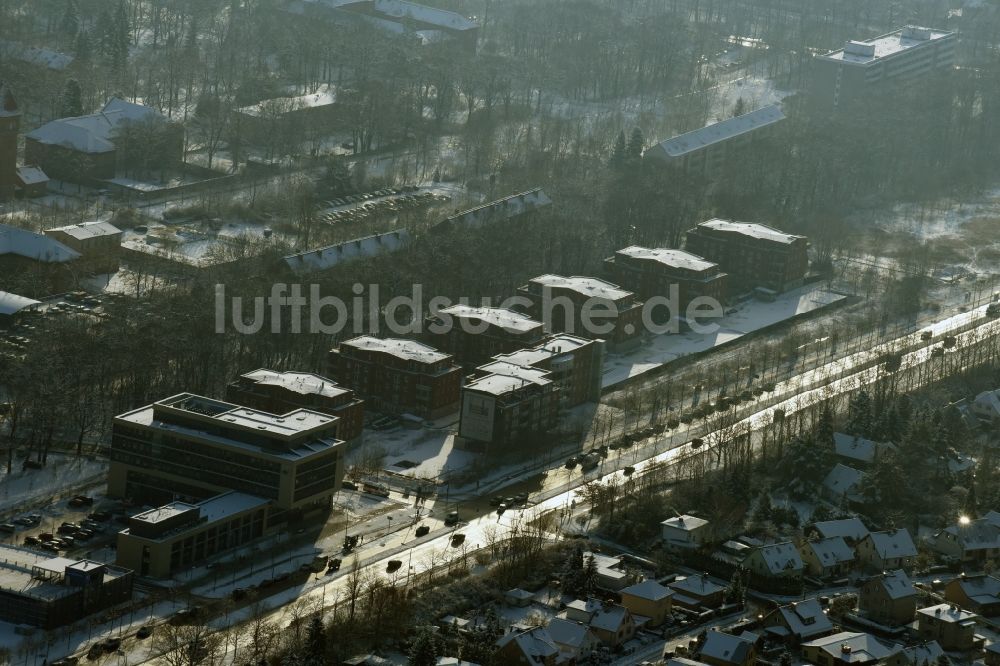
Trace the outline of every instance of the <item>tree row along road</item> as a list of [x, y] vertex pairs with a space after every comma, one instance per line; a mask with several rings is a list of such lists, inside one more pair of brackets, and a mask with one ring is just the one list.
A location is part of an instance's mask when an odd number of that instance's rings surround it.
[[[657, 466], [674, 464], [689, 457], [705, 455], [724, 442], [725, 432], [756, 432], [774, 423], [774, 410], [783, 410], [785, 418], [838, 395], [847, 395], [875, 382], [886, 373], [883, 363], [871, 363], [890, 351], [901, 354], [897, 377], [910, 372], [912, 389], [938, 378], [932, 372], [922, 373], [923, 365], [952, 362], [951, 372], [961, 371], [973, 363], [956, 364], [948, 359], [958, 359], [962, 351], [973, 351], [976, 346], [993, 342], [1000, 329], [1000, 320], [985, 318], [985, 306], [936, 322], [932, 328], [935, 336], [956, 335], [955, 345], [944, 357], [936, 358], [932, 351], [935, 341], [921, 341], [918, 334], [906, 334], [876, 350], [864, 351], [833, 361], [802, 374], [775, 390], [775, 397], [767, 407], [745, 405], [746, 415], [736, 415], [724, 430], [709, 431], [709, 426], [688, 428], [685, 433], [674, 433], [636, 451], [633, 457], [649, 456], [634, 463], [633, 479]], [[460, 558], [489, 543], [496, 543], [544, 513], [561, 509], [576, 499], [575, 489], [586, 483], [610, 481], [623, 478], [624, 456], [620, 454], [617, 459], [604, 461], [614, 469], [568, 478], [572, 471], [553, 467], [545, 481], [545, 488], [533, 497], [534, 507], [523, 511], [508, 510], [502, 517], [491, 512], [474, 518], [449, 532], [414, 545], [386, 541], [386, 550], [356, 563], [362, 575], [381, 577], [394, 584]], [[346, 562], [338, 576], [309, 582], [299, 588], [288, 590], [265, 599], [270, 609], [268, 618], [284, 626], [296, 617], [289, 603], [298, 599], [325, 610], [334, 607], [346, 598], [353, 563]], [[245, 608], [210, 622], [214, 629], [225, 629], [250, 618], [250, 608]], [[706, 446], [696, 451], [684, 445], [695, 431], [706, 437]], [[397, 556], [404, 562], [402, 568], [393, 576], [385, 572], [386, 561]], [[466, 542], [460, 547], [451, 547], [453, 532], [464, 534]], [[136, 655], [131, 664], [154, 660], [156, 656]]]

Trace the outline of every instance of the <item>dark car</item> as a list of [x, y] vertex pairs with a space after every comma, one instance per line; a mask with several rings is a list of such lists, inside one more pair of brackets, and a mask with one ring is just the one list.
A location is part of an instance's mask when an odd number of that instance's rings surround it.
[[246, 597], [247, 593], [246, 589], [240, 588], [236, 588], [232, 590], [230, 595], [232, 599], [238, 601]]
[[401, 560], [390, 560], [387, 565], [386, 569], [387, 573], [392, 573], [396, 571], [401, 568], [402, 564]]
[[334, 558], [329, 561], [327, 569], [328, 572], [334, 572], [339, 571], [342, 563], [342, 560], [338, 558]]
[[153, 631], [152, 627], [148, 625], [143, 625], [145, 626], [140, 627], [136, 634], [136, 639], [145, 639], [152, 635]]
[[11, 523], [4, 523], [0, 525], [0, 532], [11, 533], [16, 532], [17, 526]]
[[460, 533], [452, 535], [451, 544], [453, 547], [457, 547], [463, 544], [465, 540], [465, 535]]
[[88, 515], [88, 519], [99, 522], [105, 522], [111, 519], [111, 515], [109, 512], [101, 510], [102, 511], [95, 511], [89, 514]]
[[29, 535], [24, 538], [24, 545], [29, 546], [37, 546], [42, 542], [37, 537]]
[[69, 506], [91, 506], [94, 502], [93, 498], [86, 496], [82, 495], [78, 495], [69, 500]]
[[105, 652], [108, 653], [116, 651], [121, 645], [121, 639], [117, 637], [109, 637], [103, 640], [100, 645]]
[[349, 490], [357, 490], [358, 488], [356, 484], [352, 482], [344, 480], [346, 481], [342, 481], [342, 489]]
[[100, 643], [96, 643], [90, 647], [86, 655], [87, 660], [92, 661], [99, 659], [104, 653], [104, 649]]

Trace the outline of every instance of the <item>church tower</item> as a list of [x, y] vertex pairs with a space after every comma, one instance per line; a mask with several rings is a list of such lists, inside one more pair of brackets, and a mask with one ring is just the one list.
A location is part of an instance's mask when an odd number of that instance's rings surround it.
[[21, 113], [12, 92], [7, 84], [0, 80], [0, 202], [13, 198], [15, 189], [17, 170], [16, 166], [17, 154], [17, 144]]

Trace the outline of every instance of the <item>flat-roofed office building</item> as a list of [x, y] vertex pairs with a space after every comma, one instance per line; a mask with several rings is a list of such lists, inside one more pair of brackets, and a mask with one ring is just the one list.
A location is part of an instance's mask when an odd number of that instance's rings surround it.
[[301, 408], [284, 414], [273, 414], [187, 393], [183, 393], [118, 416], [114, 419], [108, 479], [108, 496], [131, 499], [135, 503], [157, 506], [176, 500], [193, 503], [233, 490], [262, 498], [270, 503], [266, 527], [272, 527], [310, 512], [330, 509], [333, 494], [340, 488], [343, 472], [343, 441], [336, 438], [336, 417]]
[[946, 70], [954, 66], [957, 32], [914, 26], [907, 26], [869, 40], [852, 40], [845, 43], [844, 47], [813, 58], [809, 97], [817, 105], [835, 108], [865, 99], [872, 94], [886, 89], [891, 82], [913, 81], [926, 78], [935, 72]]
[[228, 492], [198, 503], [174, 502], [130, 517], [127, 528], [119, 532], [117, 539], [116, 563], [136, 571], [139, 575], [165, 579], [177, 571], [200, 563], [213, 556], [241, 546], [263, 535], [265, 530], [265, 516], [269, 502], [259, 497], [237, 492]]

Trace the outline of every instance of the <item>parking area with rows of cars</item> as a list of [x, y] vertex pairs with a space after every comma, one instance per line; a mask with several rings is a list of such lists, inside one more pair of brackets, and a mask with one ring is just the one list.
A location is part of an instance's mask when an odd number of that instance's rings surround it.
[[451, 200], [447, 195], [429, 192], [421, 192], [417, 186], [405, 186], [397, 188], [387, 188], [367, 193], [350, 195], [325, 201], [320, 204], [319, 219], [328, 224], [346, 224], [365, 221], [379, 215], [398, 213], [447, 202]]

